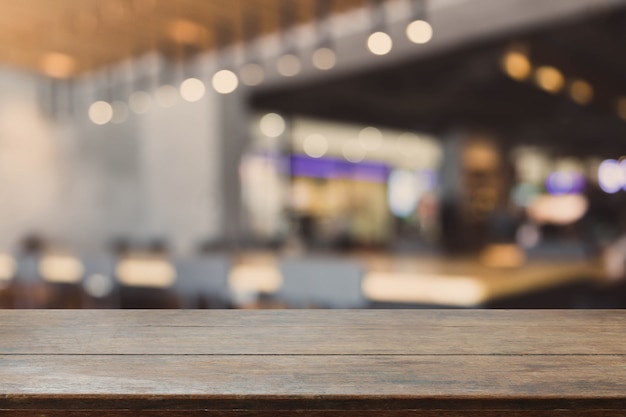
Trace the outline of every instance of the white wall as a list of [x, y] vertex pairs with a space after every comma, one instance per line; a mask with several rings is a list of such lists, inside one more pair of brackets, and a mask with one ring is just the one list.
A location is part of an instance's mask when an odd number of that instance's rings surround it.
[[0, 67], [0, 249], [13, 249], [26, 233], [36, 232], [64, 246], [82, 250], [105, 248], [115, 238], [127, 238], [144, 242], [156, 238], [165, 238], [178, 253], [192, 250], [200, 241], [219, 238], [220, 228], [219, 128], [216, 114], [219, 98], [208, 92], [202, 100], [194, 103], [180, 101], [174, 107], [166, 109], [154, 106], [148, 114], [132, 116], [121, 124], [94, 125], [87, 117], [89, 97], [78, 91], [77, 114], [68, 118], [52, 119], [42, 112], [37, 92], [43, 85], [41, 78]]
[[59, 131], [40, 113], [36, 103], [36, 91], [33, 79], [28, 76], [4, 71], [0, 77], [0, 245], [4, 249], [8, 248], [25, 233], [36, 230], [48, 234], [58, 233], [59, 223], [50, 220], [59, 218], [60, 208], [59, 202], [62, 191], [63, 164], [59, 146]]
[[141, 157], [141, 170], [142, 186], [146, 194], [143, 201], [152, 207], [146, 211], [145, 234], [157, 236], [169, 236], [172, 243], [181, 251], [188, 250], [199, 241], [218, 237], [221, 233], [220, 156], [220, 146], [217, 109], [219, 102], [215, 94], [207, 94], [200, 102], [189, 103], [181, 100], [171, 109], [155, 108], [147, 114], [142, 116], [139, 124]]

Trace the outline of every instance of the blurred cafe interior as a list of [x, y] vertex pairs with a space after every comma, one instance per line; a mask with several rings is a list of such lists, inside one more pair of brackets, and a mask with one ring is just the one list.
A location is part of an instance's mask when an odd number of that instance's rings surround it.
[[626, 0], [38, 0], [0, 0], [0, 308], [626, 308]]

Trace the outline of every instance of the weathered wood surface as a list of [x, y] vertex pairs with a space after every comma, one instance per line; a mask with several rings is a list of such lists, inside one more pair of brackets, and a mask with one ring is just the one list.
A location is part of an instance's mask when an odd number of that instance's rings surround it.
[[372, 416], [459, 417], [480, 416], [626, 416], [626, 311], [607, 311], [381, 310], [353, 311], [321, 310], [266, 311], [211, 310], [199, 311], [14, 311], [0, 311], [0, 416], [162, 416]]

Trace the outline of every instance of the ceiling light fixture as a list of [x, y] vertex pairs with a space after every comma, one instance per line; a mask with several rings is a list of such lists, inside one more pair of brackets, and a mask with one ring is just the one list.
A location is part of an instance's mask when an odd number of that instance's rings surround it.
[[[233, 93], [239, 87], [239, 79], [236, 73], [230, 69], [228, 65], [222, 63], [221, 69], [214, 73], [211, 80], [211, 84], [214, 90], [219, 93], [224, 95]], [[230, 45], [232, 38], [230, 30], [226, 25], [218, 22], [215, 29], [216, 47], [218, 54], [218, 59], [221, 59], [223, 63], [228, 52], [224, 50]]]
[[332, 45], [331, 6], [330, 0], [319, 0], [316, 2], [317, 8], [317, 27], [316, 25], [318, 40], [317, 45], [312, 55], [312, 63], [317, 69], [325, 71], [331, 69], [336, 65], [337, 57]]
[[570, 83], [569, 88], [569, 94], [572, 100], [580, 105], [584, 105], [589, 103], [593, 98], [594, 92], [593, 88], [587, 81], [580, 79], [575, 79]]
[[280, 13], [280, 17], [282, 29], [281, 33], [284, 53], [276, 59], [276, 68], [279, 74], [286, 77], [292, 77], [297, 75], [301, 72], [302, 68], [301, 60], [296, 51], [296, 42], [292, 31], [295, 24], [295, 3], [290, 0], [283, 0], [281, 4]]
[[561, 72], [556, 68], [551, 66], [542, 66], [537, 69], [535, 73], [535, 80], [538, 86], [542, 89], [550, 93], [554, 94], [559, 93], [562, 89], [564, 85], [565, 81], [563, 76]]
[[426, 19], [426, 0], [412, 0], [413, 18], [406, 28], [406, 37], [412, 42], [416, 44], [426, 44], [433, 38], [433, 29], [431, 24]]
[[502, 59], [502, 67], [505, 73], [514, 80], [521, 81], [526, 80], [529, 76], [532, 70], [532, 66], [528, 57], [523, 51], [511, 50], [506, 52]]
[[249, 13], [244, 15], [243, 30], [244, 41], [247, 47], [246, 49], [248, 62], [240, 68], [239, 73], [242, 83], [248, 86], [256, 86], [262, 83], [265, 79], [265, 71], [260, 62], [258, 51], [262, 49], [256, 45], [258, 34], [259, 34], [258, 21], [252, 14]]
[[386, 17], [383, 0], [371, 0], [370, 13], [372, 20], [372, 31], [367, 40], [367, 47], [372, 54], [381, 56], [389, 53], [393, 47], [393, 42], [391, 37], [383, 30], [386, 22]]
[[77, 66], [76, 61], [74, 58], [67, 54], [56, 52], [49, 52], [42, 56], [40, 63], [40, 66], [43, 72], [49, 77], [63, 79], [68, 78], [74, 74]]
[[96, 81], [95, 85], [96, 93], [96, 97], [100, 97], [89, 106], [88, 113], [89, 119], [95, 124], [100, 125], [104, 125], [110, 122], [113, 117], [113, 108], [111, 104], [111, 78], [112, 78], [110, 69], [106, 69], [103, 79], [99, 82]]

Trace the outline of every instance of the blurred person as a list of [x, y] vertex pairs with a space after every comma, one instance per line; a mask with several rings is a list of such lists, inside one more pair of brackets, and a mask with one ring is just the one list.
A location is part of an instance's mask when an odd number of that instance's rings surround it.
[[21, 243], [17, 261], [17, 270], [14, 291], [15, 300], [14, 305], [18, 308], [40, 308], [45, 306], [47, 296], [46, 291], [46, 287], [41, 279], [39, 268], [40, 261], [45, 251], [46, 245], [45, 239], [38, 234], [34, 233], [26, 236]]

